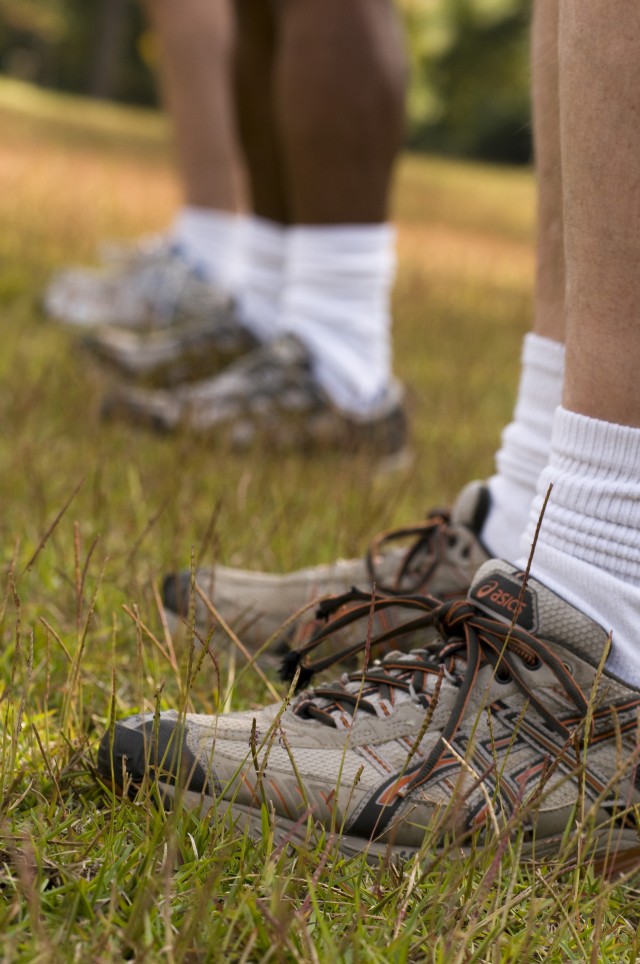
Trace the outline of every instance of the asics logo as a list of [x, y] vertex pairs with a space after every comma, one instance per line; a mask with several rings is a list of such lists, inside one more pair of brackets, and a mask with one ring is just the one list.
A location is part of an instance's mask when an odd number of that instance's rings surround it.
[[471, 595], [484, 610], [495, 614], [510, 622], [515, 618], [523, 628], [531, 629], [534, 622], [534, 612], [530, 593], [525, 591], [521, 599], [521, 587], [515, 582], [501, 575], [497, 575], [474, 588]]
[[477, 598], [481, 599], [488, 597], [497, 606], [508, 611], [512, 615], [515, 613], [517, 617], [527, 606], [524, 602], [519, 601], [519, 596], [515, 596], [503, 589], [499, 589], [498, 581], [494, 580], [485, 584], [477, 589], [475, 594]]
[[480, 587], [475, 591], [475, 595], [479, 598], [483, 598], [488, 595], [494, 591], [498, 588], [498, 584], [497, 580], [493, 580], [488, 583]]

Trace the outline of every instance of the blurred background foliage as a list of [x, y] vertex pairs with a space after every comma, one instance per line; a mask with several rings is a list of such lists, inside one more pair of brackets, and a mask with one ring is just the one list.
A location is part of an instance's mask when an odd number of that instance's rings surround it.
[[[397, 0], [406, 26], [412, 70], [408, 110], [408, 144], [411, 148], [512, 163], [527, 163], [531, 156], [528, 45], [529, 0]], [[52, 88], [142, 105], [157, 104], [158, 96], [155, 76], [156, 46], [146, 23], [138, 0], [0, 0], [0, 72]]]

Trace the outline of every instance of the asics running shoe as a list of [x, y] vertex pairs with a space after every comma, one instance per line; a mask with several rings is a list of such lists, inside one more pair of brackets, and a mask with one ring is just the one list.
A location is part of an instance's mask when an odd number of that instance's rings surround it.
[[[391, 609], [400, 602], [409, 616], [394, 632], [399, 644], [418, 627], [436, 627], [438, 637], [412, 651], [397, 651], [333, 682], [303, 691], [288, 704], [217, 716], [169, 713], [136, 715], [115, 724], [99, 746], [98, 769], [107, 782], [132, 789], [151, 779], [167, 804], [176, 796], [212, 821], [228, 815], [259, 837], [264, 804], [272, 816], [275, 836], [282, 841], [305, 841], [311, 822], [322, 831], [335, 834], [343, 853], [394, 854], [407, 859], [425, 845], [465, 847], [476, 833], [518, 840], [523, 853], [542, 857], [639, 856], [637, 808], [640, 802], [638, 723], [640, 692], [601, 668], [609, 637], [605, 630], [535, 579], [523, 585], [523, 573], [504, 561], [489, 560], [478, 571], [466, 600], [442, 602], [430, 596], [361, 598], [362, 605]], [[288, 675], [302, 671], [308, 679], [320, 661], [310, 662], [311, 643], [303, 656], [292, 654]], [[382, 637], [367, 638], [366, 616], [351, 613], [362, 624], [360, 648], [372, 656]]]
[[[316, 602], [331, 595], [347, 593], [353, 586], [381, 594], [431, 593], [442, 599], [465, 598], [476, 569], [490, 557], [479, 536], [490, 505], [489, 490], [483, 482], [471, 482], [463, 489], [450, 511], [433, 510], [426, 520], [410, 526], [381, 533], [374, 538], [364, 557], [315, 566], [284, 574], [245, 570], [218, 565], [197, 570], [195, 577], [198, 591], [192, 593], [190, 571], [168, 575], [164, 580], [162, 592], [163, 603], [170, 617], [188, 617], [190, 598], [194, 595], [196, 628], [204, 637], [216, 623], [218, 613], [252, 652], [271, 640], [270, 649], [281, 650], [301, 644], [312, 630]], [[392, 615], [381, 612], [375, 620], [388, 623]], [[290, 616], [306, 607], [306, 611], [293, 621]]]

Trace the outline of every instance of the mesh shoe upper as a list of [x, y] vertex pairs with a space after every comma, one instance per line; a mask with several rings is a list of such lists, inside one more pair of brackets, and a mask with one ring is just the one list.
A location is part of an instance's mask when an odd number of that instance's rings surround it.
[[[556, 848], [580, 799], [583, 831], [593, 825], [597, 846], [609, 846], [614, 832], [624, 848], [638, 845], [638, 833], [630, 806], [640, 801], [635, 773], [638, 754], [637, 723], [640, 693], [598, 668], [608, 640], [604, 630], [534, 579], [522, 588], [522, 574], [507, 563], [491, 560], [479, 569], [467, 600], [444, 603], [422, 596], [378, 600], [377, 605], [400, 605], [412, 615], [395, 631], [399, 643], [420, 624], [437, 627], [439, 638], [416, 650], [391, 653], [361, 672], [344, 675], [336, 682], [303, 692], [290, 706], [216, 716], [162, 714], [161, 718], [184, 751], [205, 806], [230, 804], [251, 811], [268, 799], [280, 827], [291, 830], [302, 813], [310, 813], [322, 826], [341, 828], [343, 850], [374, 840], [407, 854], [421, 845], [427, 827], [463, 840], [473, 829], [491, 824], [511, 831], [520, 826], [526, 841], [542, 851]], [[112, 756], [138, 782], [150, 755], [139, 748], [150, 719], [139, 716], [117, 725], [113, 750], [106, 736], [102, 746], [103, 772], [110, 775]], [[166, 753], [168, 775], [163, 777], [161, 762], [154, 775], [167, 787], [178, 772]]]

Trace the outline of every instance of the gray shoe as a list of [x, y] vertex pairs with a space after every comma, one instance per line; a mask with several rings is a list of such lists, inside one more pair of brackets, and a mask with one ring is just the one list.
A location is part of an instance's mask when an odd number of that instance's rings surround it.
[[[328, 597], [345, 594], [353, 587], [370, 591], [374, 585], [377, 593], [396, 595], [427, 593], [446, 599], [465, 597], [475, 571], [489, 556], [479, 537], [490, 503], [488, 488], [482, 482], [472, 482], [464, 488], [450, 512], [434, 511], [424, 522], [377, 535], [364, 557], [311, 567], [282, 575], [238, 569], [218, 565], [196, 571], [197, 586], [214, 608], [210, 608], [199, 594], [195, 594], [195, 617], [197, 630], [205, 638], [217, 621], [212, 613], [217, 611], [248, 648], [254, 652], [271, 639], [269, 650], [279, 652], [302, 645], [314, 629], [315, 603]], [[162, 592], [163, 603], [170, 617], [186, 619], [191, 595], [191, 573], [170, 574], [164, 580]], [[285, 626], [292, 615], [305, 607], [307, 613]], [[388, 629], [390, 616], [383, 615], [382, 620]]]
[[104, 398], [103, 413], [108, 417], [120, 417], [159, 431], [185, 430], [197, 434], [208, 435], [236, 450], [245, 450], [256, 444], [278, 451], [347, 450], [367, 450], [381, 459], [400, 460], [406, 456], [407, 432], [403, 390], [398, 382], [393, 382], [373, 412], [361, 417], [344, 413], [331, 402], [315, 380], [308, 352], [296, 338], [285, 336], [270, 344], [258, 348], [228, 367], [219, 375], [169, 390], [148, 390], [126, 385], [117, 386]]
[[189, 284], [189, 312], [184, 311], [186, 305], [184, 300], [171, 326], [146, 332], [136, 332], [112, 325], [101, 327], [84, 337], [83, 345], [103, 366], [120, 376], [156, 387], [168, 387], [217, 373], [237, 359], [247, 354], [258, 346], [257, 340], [239, 320], [233, 303], [228, 299], [220, 301], [205, 291], [200, 292], [200, 306], [195, 307], [193, 286]]
[[105, 240], [98, 246], [98, 258], [103, 265], [125, 267], [130, 267], [136, 264], [141, 265], [143, 262], [163, 257], [176, 245], [169, 233], [154, 233], [142, 235], [132, 240]]
[[109, 325], [140, 331], [151, 331], [201, 319], [221, 310], [228, 310], [230, 297], [205, 278], [199, 270], [185, 260], [179, 248], [159, 243], [140, 255], [102, 268], [80, 268], [68, 269], [53, 277], [43, 299], [44, 310], [54, 318], [70, 326], [89, 329]]
[[[596, 856], [610, 872], [620, 860], [638, 862], [639, 753], [637, 731], [640, 691], [598, 668], [609, 641], [606, 630], [533, 578], [523, 589], [523, 574], [507, 563], [491, 559], [476, 573], [467, 600], [443, 603], [432, 597], [413, 597], [411, 613], [397, 629], [398, 650], [334, 682], [301, 693], [291, 704], [214, 716], [170, 712], [132, 716], [104, 735], [98, 755], [98, 769], [108, 783], [131, 789], [153, 780], [167, 805], [175, 798], [215, 822], [227, 815], [260, 838], [265, 811], [271, 814], [275, 839], [306, 845], [315, 828], [334, 836], [342, 852], [408, 858], [424, 849], [425, 855], [446, 846], [452, 854], [490, 837], [501, 847], [516, 839], [520, 856], [583, 863]], [[405, 634], [418, 622], [438, 629], [439, 637], [410, 652], [404, 648]], [[380, 610], [396, 604], [384, 596], [375, 603]], [[367, 615], [361, 617], [361, 640], [366, 637]]]

